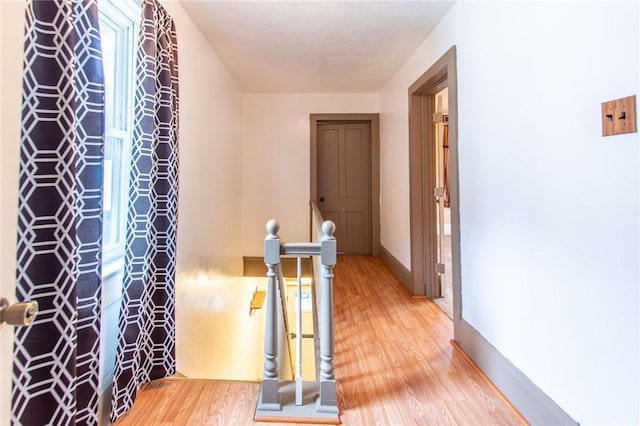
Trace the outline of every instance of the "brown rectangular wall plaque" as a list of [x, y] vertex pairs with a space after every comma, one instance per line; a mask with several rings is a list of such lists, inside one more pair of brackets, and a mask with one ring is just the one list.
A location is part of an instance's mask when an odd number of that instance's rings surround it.
[[603, 137], [621, 134], [637, 132], [636, 105], [636, 95], [602, 103], [602, 133]]

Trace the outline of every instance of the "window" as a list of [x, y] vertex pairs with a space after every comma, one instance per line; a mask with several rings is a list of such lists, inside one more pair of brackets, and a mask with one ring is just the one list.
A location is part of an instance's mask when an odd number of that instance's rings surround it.
[[133, 117], [135, 50], [135, 43], [140, 11], [134, 0], [101, 0], [99, 4], [100, 26], [105, 84], [105, 150], [104, 173], [103, 228], [103, 263], [104, 275], [108, 274], [121, 263], [124, 253], [125, 227], [128, 193], [129, 155], [132, 135]]

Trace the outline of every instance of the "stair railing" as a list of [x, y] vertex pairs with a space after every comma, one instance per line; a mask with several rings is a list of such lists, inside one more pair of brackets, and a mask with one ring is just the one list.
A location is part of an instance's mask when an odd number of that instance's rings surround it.
[[[266, 225], [268, 234], [265, 239], [265, 263], [267, 267], [267, 282], [264, 365], [263, 379], [256, 411], [256, 420], [272, 418], [308, 418], [310, 410], [303, 397], [303, 387], [300, 356], [302, 333], [300, 316], [302, 295], [300, 282], [301, 268], [298, 267], [298, 311], [296, 375], [294, 383], [281, 379], [279, 366], [282, 361], [278, 349], [279, 332], [278, 303], [286, 297], [281, 294], [283, 287], [278, 285], [281, 256], [297, 256], [299, 266], [301, 257], [312, 256], [318, 258], [320, 265], [316, 311], [317, 315], [317, 333], [319, 337], [319, 365], [314, 386], [311, 391], [315, 397], [309, 402], [315, 404], [313, 417], [324, 418], [338, 416], [338, 411], [334, 365], [333, 288], [333, 269], [337, 261], [336, 251], [335, 226], [332, 221], [322, 222], [320, 241], [300, 243], [282, 243], [278, 235], [279, 225], [276, 220], [270, 220]], [[290, 391], [294, 384], [293, 398], [286, 393]]]

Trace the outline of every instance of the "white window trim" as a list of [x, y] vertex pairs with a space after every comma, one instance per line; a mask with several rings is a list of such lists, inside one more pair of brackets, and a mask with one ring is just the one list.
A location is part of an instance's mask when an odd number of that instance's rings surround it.
[[128, 87], [116, 89], [116, 95], [120, 101], [120, 105], [116, 100], [116, 111], [115, 124], [106, 123], [105, 134], [105, 139], [116, 138], [122, 141], [120, 160], [120, 196], [117, 200], [113, 200], [113, 205], [117, 207], [119, 225], [117, 242], [103, 246], [103, 266], [102, 275], [104, 280], [122, 271], [124, 265], [125, 233], [125, 228], [128, 206], [128, 192], [130, 151], [133, 128], [133, 114], [135, 86], [134, 78], [135, 74], [137, 39], [140, 22], [140, 9], [139, 0], [100, 0], [98, 4], [100, 19], [100, 25], [108, 25], [119, 33], [117, 49], [121, 52], [123, 48], [129, 52], [117, 58], [123, 65], [117, 68], [114, 77], [118, 82], [129, 81]]

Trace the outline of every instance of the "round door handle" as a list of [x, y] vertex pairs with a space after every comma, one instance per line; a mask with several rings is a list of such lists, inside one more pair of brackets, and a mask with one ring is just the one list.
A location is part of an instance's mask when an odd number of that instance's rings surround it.
[[323, 202], [324, 202], [325, 198], [324, 197], [320, 197], [320, 201]]

